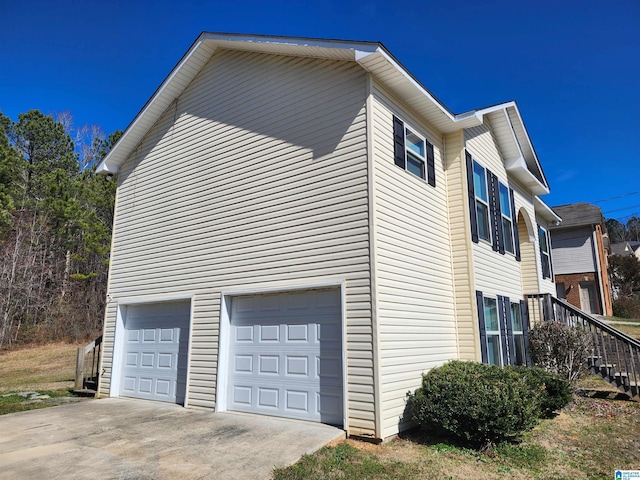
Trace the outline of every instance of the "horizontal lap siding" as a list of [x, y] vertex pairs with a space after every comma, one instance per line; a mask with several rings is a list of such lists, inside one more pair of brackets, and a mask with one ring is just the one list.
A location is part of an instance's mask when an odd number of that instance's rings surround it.
[[[536, 243], [528, 241], [530, 235], [537, 236], [537, 231], [533, 200], [533, 196], [520, 186], [512, 183], [510, 186], [514, 191], [514, 198], [515, 206], [518, 218], [523, 217], [518, 229], [520, 243], [521, 259], [520, 263], [522, 288], [523, 294], [534, 294], [540, 292], [540, 288], [538, 276], [539, 263], [536, 259], [537, 247]], [[533, 230], [530, 232], [524, 220], [524, 215], [526, 215]]]
[[589, 226], [584, 228], [568, 229], [559, 229], [551, 232], [551, 239], [553, 247], [554, 274], [566, 274], [588, 272], [592, 272], [596, 271], [595, 260], [594, 262], [593, 231], [592, 227]]
[[529, 241], [529, 231], [523, 221], [518, 223], [518, 228], [521, 246], [521, 262], [522, 276], [523, 294], [534, 294], [539, 293], [538, 264], [536, 245], [535, 241]]
[[[346, 281], [348, 425], [351, 434], [374, 434], [373, 382], [365, 112], [365, 73], [353, 63], [224, 51], [218, 51], [176, 102], [172, 104], [121, 169], [110, 283], [111, 302], [107, 312], [105, 366], [110, 366], [114, 333], [115, 303], [121, 297], [186, 293], [195, 294], [188, 396], [190, 406], [214, 408], [221, 290], [266, 289]], [[110, 372], [106, 372], [102, 393], [107, 393]]]
[[[513, 299], [523, 299], [520, 265], [513, 254], [506, 253], [502, 255], [498, 252], [493, 250], [491, 244], [482, 240], [472, 245], [474, 265], [475, 289], [492, 296], [499, 295], [507, 296]], [[465, 130], [465, 147], [476, 161], [496, 175], [501, 183], [510, 186], [503, 160], [491, 131], [487, 124]]]
[[[443, 168], [441, 135], [417, 119], [406, 106], [402, 105], [378, 85], [374, 84], [373, 137], [374, 146], [376, 234], [376, 271], [381, 394], [382, 438], [394, 435], [405, 425], [401, 424], [406, 404], [406, 392], [419, 387], [422, 373], [450, 359], [457, 358], [455, 316], [445, 177]], [[398, 115], [411, 127], [434, 144], [437, 188], [394, 165], [392, 114]]]
[[475, 288], [472, 264], [471, 240], [467, 187], [463, 132], [459, 131], [446, 136], [446, 172], [448, 192], [450, 232], [452, 249], [452, 261], [454, 276], [456, 312], [458, 331], [458, 346], [461, 360], [480, 360], [478, 345], [479, 340], [478, 333], [475, 297]]

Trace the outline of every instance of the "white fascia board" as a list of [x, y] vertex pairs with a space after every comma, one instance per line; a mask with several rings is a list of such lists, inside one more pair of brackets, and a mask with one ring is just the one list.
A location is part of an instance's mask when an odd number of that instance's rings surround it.
[[[515, 176], [527, 186], [528, 186], [535, 195], [548, 194], [549, 190], [548, 186], [540, 181], [528, 168], [524, 155], [521, 144], [516, 134], [507, 110], [509, 108], [514, 108], [520, 118], [516, 103], [512, 101], [479, 110], [478, 113], [484, 115], [500, 111], [502, 111], [508, 126], [508, 134], [503, 135], [505, 142], [513, 143], [517, 150], [518, 156], [504, 159], [505, 167], [507, 171]], [[539, 168], [539, 163], [536, 157], [537, 164]], [[529, 140], [525, 130], [528, 142]]]
[[509, 159], [509, 160], [505, 162], [505, 167], [508, 173], [514, 176], [520, 181], [536, 195], [549, 194], [549, 189], [547, 186], [540, 182], [538, 178], [529, 170], [524, 157], [520, 156], [521, 157]]
[[562, 218], [555, 213], [549, 206], [536, 195], [534, 198], [534, 209], [536, 213], [546, 220], [553, 222], [557, 225], [562, 222]]
[[484, 116], [497, 111], [501, 111], [501, 110], [506, 112], [506, 109], [510, 107], [515, 107], [516, 105], [514, 101], [509, 101], [477, 110], [473, 111], [481, 118]]
[[184, 66], [189, 63], [195, 52], [202, 48], [204, 43], [217, 49], [217, 43], [225, 42], [300, 46], [301, 49], [311, 47], [340, 49], [353, 51], [354, 59], [357, 55], [361, 58], [375, 52], [379, 49], [379, 44], [373, 43], [299, 38], [291, 38], [245, 35], [221, 34], [204, 32], [198, 38], [141, 110], [127, 128], [120, 139], [108, 154], [98, 165], [96, 171], [102, 174], [114, 174], [118, 172], [120, 166], [139, 143], [146, 133], [146, 128], [140, 128], [141, 119], [151, 116], [157, 117], [152, 119], [152, 124], [161, 116], [162, 112], [154, 114], [150, 112], [157, 103], [166, 93], [167, 88], [182, 71]]
[[455, 122], [459, 123], [463, 122], [467, 122], [471, 119], [475, 119], [477, 125], [466, 125], [462, 128], [467, 128], [470, 126], [474, 126], [482, 124], [484, 121], [484, 116], [497, 111], [504, 110], [508, 107], [515, 105], [514, 101], [510, 101], [492, 106], [470, 111], [455, 115]]
[[[147, 132], [140, 132], [138, 127], [145, 117], [150, 116], [150, 111], [156, 103], [158, 99], [164, 96], [167, 88], [175, 77], [189, 61], [193, 55], [203, 44], [202, 34], [171, 72], [133, 120], [126, 129], [122, 136], [107, 155], [97, 166], [96, 172], [102, 174], [114, 174], [118, 173], [119, 168], [126, 158], [135, 148]], [[152, 122], [153, 124], [164, 112], [160, 112]]]
[[368, 42], [341, 40], [334, 40], [299, 37], [284, 37], [264, 35], [250, 35], [209, 32], [205, 32], [199, 37], [203, 40], [223, 42], [287, 45], [305, 47], [311, 47], [333, 49], [349, 49], [355, 51], [374, 52], [378, 49], [380, 45], [374, 42]]
[[378, 53], [390, 64], [409, 82], [426, 97], [439, 108], [446, 117], [450, 119], [452, 123], [456, 123], [455, 115], [451, 112], [435, 97], [421, 84], [403, 67], [394, 59], [392, 55], [383, 48], [379, 48], [377, 53]]
[[524, 141], [526, 142], [526, 146], [530, 151], [538, 169], [543, 180], [545, 185], [548, 189], [548, 182], [545, 175], [530, 138], [525, 125], [523, 121], [517, 105], [513, 101], [513, 107], [519, 122], [524, 132]]

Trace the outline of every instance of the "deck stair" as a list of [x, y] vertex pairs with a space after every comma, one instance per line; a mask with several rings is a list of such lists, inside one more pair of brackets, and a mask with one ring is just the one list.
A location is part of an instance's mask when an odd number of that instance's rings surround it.
[[531, 327], [541, 321], [557, 321], [574, 327], [583, 328], [592, 334], [593, 340], [592, 355], [587, 359], [586, 367], [591, 371], [635, 400], [640, 400], [640, 341], [618, 330], [605, 322], [594, 317], [562, 300], [556, 298], [548, 294], [527, 295], [527, 303]]

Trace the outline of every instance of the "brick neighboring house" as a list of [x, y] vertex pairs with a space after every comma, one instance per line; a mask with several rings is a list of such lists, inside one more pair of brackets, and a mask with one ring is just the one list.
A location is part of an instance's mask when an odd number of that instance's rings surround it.
[[566, 299], [569, 303], [588, 313], [607, 315], [612, 315], [611, 290], [607, 266], [610, 247], [601, 209], [591, 204], [581, 202], [553, 207], [554, 212], [564, 220], [558, 225], [550, 227], [554, 273], [558, 298]]

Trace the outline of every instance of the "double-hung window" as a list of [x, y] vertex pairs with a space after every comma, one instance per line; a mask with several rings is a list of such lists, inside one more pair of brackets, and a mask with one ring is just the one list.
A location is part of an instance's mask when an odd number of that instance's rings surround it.
[[436, 178], [434, 146], [424, 137], [405, 125], [404, 121], [393, 115], [394, 155], [394, 163], [399, 167], [426, 181], [432, 187], [436, 187]]
[[489, 214], [489, 207], [486, 169], [474, 161], [473, 164], [473, 176], [475, 199], [478, 237], [490, 242], [491, 240]]
[[493, 296], [486, 296], [480, 291], [476, 291], [476, 303], [478, 311], [481, 356], [484, 363], [502, 366], [507, 365], [527, 365], [528, 323], [523, 301], [513, 303], [508, 297], [499, 295]]
[[499, 317], [496, 298], [484, 297], [484, 317], [487, 348], [487, 360], [489, 364], [502, 365], [502, 356]]
[[408, 128], [405, 128], [406, 167], [407, 170], [420, 178], [425, 179], [425, 165], [426, 161], [425, 152], [425, 140]]
[[543, 278], [551, 278], [551, 270], [550, 249], [547, 230], [540, 226], [538, 228], [540, 252], [542, 271]]
[[513, 344], [515, 351], [515, 361], [517, 365], [526, 365], [525, 350], [525, 344], [524, 331], [521, 307], [519, 303], [511, 303], [510, 306], [511, 320], [513, 336]]
[[504, 250], [512, 254], [515, 252], [514, 247], [513, 221], [512, 214], [509, 190], [504, 184], [500, 183], [499, 186], [500, 208], [501, 212], [501, 226], [503, 234]]

